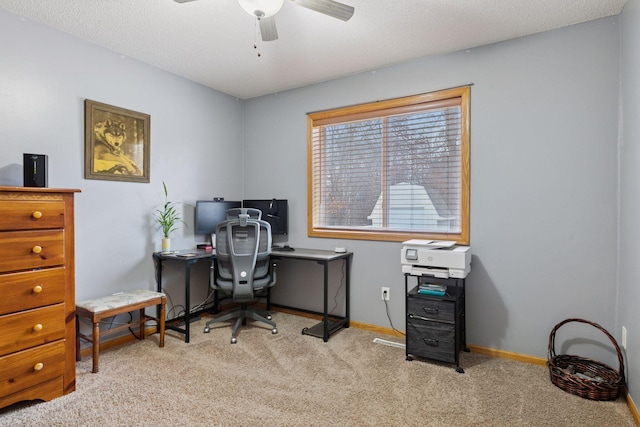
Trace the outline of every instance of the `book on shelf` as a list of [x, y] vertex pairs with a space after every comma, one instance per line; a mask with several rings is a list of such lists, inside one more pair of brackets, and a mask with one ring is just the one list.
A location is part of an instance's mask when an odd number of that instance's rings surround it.
[[444, 296], [446, 293], [447, 287], [445, 284], [433, 283], [423, 283], [418, 285], [418, 294], [427, 295]]
[[433, 283], [423, 283], [419, 285], [419, 289], [436, 290], [444, 291], [448, 288], [445, 284]]
[[446, 294], [446, 290], [426, 289], [418, 289], [418, 294], [425, 295], [443, 296]]

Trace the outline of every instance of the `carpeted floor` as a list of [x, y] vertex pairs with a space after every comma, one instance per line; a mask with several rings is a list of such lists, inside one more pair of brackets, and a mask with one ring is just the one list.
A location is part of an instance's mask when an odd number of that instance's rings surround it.
[[185, 344], [180, 336], [168, 330], [165, 349], [157, 348], [158, 335], [101, 352], [99, 374], [91, 374], [91, 359], [87, 358], [77, 364], [77, 391], [47, 403], [15, 405], [0, 411], [0, 426], [371, 426], [635, 426], [633, 419], [623, 398], [613, 402], [597, 402], [570, 395], [551, 384], [545, 367], [465, 352], [460, 358], [465, 374], [456, 373], [453, 366], [439, 363], [405, 360], [404, 349], [373, 343], [378, 334], [353, 328], [340, 331], [327, 342], [301, 334], [302, 328], [314, 325], [316, 320], [283, 313], [274, 313], [279, 333], [273, 336], [266, 325], [251, 324], [240, 331], [237, 344], [230, 345], [230, 325], [216, 325], [209, 334], [201, 333], [204, 321], [192, 324], [191, 344]]

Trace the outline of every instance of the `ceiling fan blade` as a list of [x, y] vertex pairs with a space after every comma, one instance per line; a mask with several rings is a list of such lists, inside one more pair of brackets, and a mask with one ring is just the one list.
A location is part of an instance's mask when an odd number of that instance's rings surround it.
[[261, 36], [263, 41], [272, 41], [278, 39], [277, 29], [276, 27], [275, 16], [271, 16], [264, 18], [259, 18]]
[[343, 4], [333, 0], [291, 0], [293, 3], [306, 8], [347, 22], [354, 14], [354, 7]]

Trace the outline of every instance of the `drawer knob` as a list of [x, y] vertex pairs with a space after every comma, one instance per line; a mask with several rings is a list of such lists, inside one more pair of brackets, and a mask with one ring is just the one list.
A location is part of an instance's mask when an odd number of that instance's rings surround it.
[[39, 332], [43, 329], [43, 325], [41, 324], [35, 324], [32, 329], [33, 329], [34, 332]]
[[33, 293], [39, 294], [38, 293], [42, 292], [43, 288], [42, 285], [36, 285], [35, 287], [34, 285], [33, 291], [32, 289]]
[[42, 247], [37, 245], [32, 248], [32, 252], [38, 254], [42, 252]]
[[35, 371], [39, 371], [43, 369], [44, 365], [42, 362], [39, 362], [35, 364], [33, 368], [34, 370]]
[[32, 214], [32, 216], [34, 219], [38, 219], [42, 218], [42, 212], [38, 211], [34, 211]]

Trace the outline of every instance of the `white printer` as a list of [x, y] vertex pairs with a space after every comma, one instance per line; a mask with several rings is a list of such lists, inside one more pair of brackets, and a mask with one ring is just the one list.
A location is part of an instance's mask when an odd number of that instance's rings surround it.
[[455, 242], [424, 240], [414, 239], [403, 242], [401, 253], [402, 272], [412, 275], [418, 276], [427, 275], [442, 278], [465, 278], [470, 271], [471, 255], [469, 251], [469, 246], [455, 246]]

